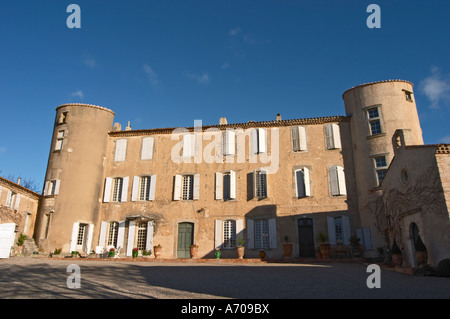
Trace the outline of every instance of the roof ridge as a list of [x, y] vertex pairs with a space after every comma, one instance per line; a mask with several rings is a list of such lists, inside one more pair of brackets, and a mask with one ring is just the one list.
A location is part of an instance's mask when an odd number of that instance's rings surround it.
[[406, 80], [398, 79], [388, 79], [390, 80], [385, 80], [370, 82], [357, 85], [348, 89], [342, 94], [342, 99], [346, 93], [354, 89], [365, 86], [376, 84], [394, 82], [402, 82], [411, 84], [412, 86], [415, 85], [411, 82]]

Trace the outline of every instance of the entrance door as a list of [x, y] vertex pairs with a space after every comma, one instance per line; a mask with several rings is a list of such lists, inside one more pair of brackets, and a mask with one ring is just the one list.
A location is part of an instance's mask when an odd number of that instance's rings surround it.
[[193, 243], [193, 234], [194, 224], [192, 223], [185, 222], [183, 223], [179, 223], [178, 226], [178, 234], [177, 257], [179, 258], [190, 258], [190, 247]]
[[302, 218], [298, 220], [299, 247], [299, 257], [314, 257], [315, 255], [314, 239], [313, 230], [313, 220], [310, 218]]
[[10, 254], [11, 248], [14, 244], [15, 230], [15, 224], [13, 223], [8, 223], [4, 224], [0, 224], [0, 258], [9, 258]]

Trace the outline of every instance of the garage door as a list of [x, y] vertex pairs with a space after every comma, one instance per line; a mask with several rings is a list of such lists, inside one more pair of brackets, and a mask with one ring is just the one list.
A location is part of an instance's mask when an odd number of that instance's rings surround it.
[[15, 224], [13, 223], [8, 223], [4, 224], [0, 224], [0, 258], [9, 258], [10, 254], [11, 248], [14, 244], [15, 230]]

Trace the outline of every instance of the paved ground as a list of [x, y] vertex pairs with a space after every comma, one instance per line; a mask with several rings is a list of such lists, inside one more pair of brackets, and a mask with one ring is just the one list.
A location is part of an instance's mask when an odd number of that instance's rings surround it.
[[[58, 260], [46, 258], [16, 257], [7, 259], [0, 259], [0, 299], [25, 299], [29, 298], [50, 299], [76, 298], [81, 299], [120, 299], [127, 298], [140, 299], [144, 298], [169, 299], [221, 299], [226, 298], [249, 299], [295, 299], [324, 298], [328, 299], [379, 298], [408, 298], [435, 299], [450, 298], [450, 278], [412, 276], [396, 272], [391, 269], [381, 268], [381, 288], [367, 288], [366, 281], [369, 275], [366, 264], [329, 263], [325, 264], [263, 263], [233, 263], [201, 262], [196, 263], [162, 262], [149, 261], [143, 262], [121, 261], [103, 261], [88, 259], [74, 259]], [[74, 273], [66, 271], [69, 264], [77, 264], [80, 268], [80, 288], [68, 289], [67, 278]]]

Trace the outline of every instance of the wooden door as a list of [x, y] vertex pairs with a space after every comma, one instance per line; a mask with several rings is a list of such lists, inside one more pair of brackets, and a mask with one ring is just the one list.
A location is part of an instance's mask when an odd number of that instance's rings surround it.
[[179, 223], [178, 226], [178, 235], [177, 254], [177, 258], [190, 258], [190, 247], [193, 243], [193, 236], [194, 224], [192, 223], [185, 222], [183, 223]]
[[299, 257], [314, 257], [315, 255], [314, 237], [313, 230], [313, 220], [310, 218], [302, 218], [298, 220], [299, 249]]

